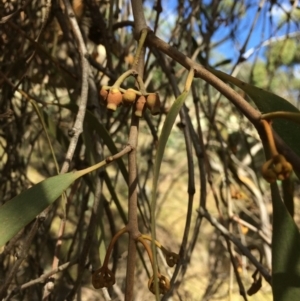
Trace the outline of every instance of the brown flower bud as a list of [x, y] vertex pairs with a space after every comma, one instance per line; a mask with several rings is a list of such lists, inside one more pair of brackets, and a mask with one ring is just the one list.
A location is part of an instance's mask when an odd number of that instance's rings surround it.
[[160, 99], [158, 93], [151, 93], [147, 96], [146, 103], [147, 101], [147, 106], [150, 111], [152, 115], [156, 115], [160, 113], [160, 104], [161, 106]]
[[104, 266], [102, 267], [93, 273], [92, 278], [92, 283], [93, 285], [96, 289], [106, 287], [110, 287], [115, 284], [115, 276], [112, 271], [111, 271], [106, 267]]
[[284, 156], [280, 154], [278, 154], [263, 164], [262, 169], [262, 174], [266, 181], [270, 182], [271, 183], [277, 180], [282, 180], [280, 181], [287, 179], [292, 171], [292, 165], [287, 161], [286, 160]]
[[[160, 294], [161, 294], [165, 295], [170, 289], [170, 282], [168, 278], [166, 276], [159, 274], [158, 277], [158, 282], [159, 290]], [[154, 276], [153, 276], [149, 279], [148, 284], [148, 288], [154, 295], [155, 293], [155, 287], [154, 280]]]
[[131, 105], [135, 102], [137, 96], [136, 92], [133, 89], [129, 88], [131, 89], [127, 89], [123, 95], [123, 104], [126, 105], [130, 106]]
[[139, 96], [139, 97], [136, 102], [135, 111], [135, 115], [139, 117], [142, 117], [144, 111], [146, 107], [145, 105], [146, 103], [146, 99], [144, 95], [143, 95]]
[[166, 261], [169, 267], [173, 267], [174, 265], [178, 263], [179, 259], [179, 255], [173, 252], [169, 252], [169, 251], [165, 253], [166, 259]]
[[107, 109], [114, 111], [116, 111], [117, 107], [122, 103], [122, 94], [119, 90], [118, 88], [112, 88], [109, 92], [109, 93], [107, 97]]

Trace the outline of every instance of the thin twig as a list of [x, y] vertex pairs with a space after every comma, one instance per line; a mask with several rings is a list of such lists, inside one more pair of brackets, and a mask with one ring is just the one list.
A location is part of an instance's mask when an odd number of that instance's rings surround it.
[[199, 215], [203, 216], [205, 218], [217, 229], [227, 238], [235, 244], [239, 249], [252, 263], [259, 271], [268, 283], [271, 283], [271, 276], [268, 272], [257, 260], [251, 253], [247, 247], [245, 246], [221, 224], [213, 217], [210, 215], [208, 211], [202, 208], [201, 207], [198, 211]]
[[232, 265], [236, 278], [239, 288], [240, 294], [243, 298], [246, 301], [247, 301], [247, 297], [245, 289], [243, 283], [239, 274], [237, 264], [233, 254], [233, 252], [230, 240], [229, 239], [225, 237], [226, 242], [228, 251], [230, 255], [230, 258]]
[[66, 269], [77, 263], [77, 260], [74, 260], [67, 262], [59, 266], [55, 269], [50, 269], [52, 270], [43, 274], [39, 277], [35, 279], [23, 284], [18, 288], [17, 287], [16, 292], [26, 289], [36, 284], [38, 284], [45, 283], [49, 277], [53, 276], [53, 275]]
[[72, 131], [73, 135], [69, 144], [68, 150], [61, 170], [61, 174], [67, 172], [73, 157], [78, 140], [79, 136], [83, 130], [83, 123], [85, 115], [87, 103], [88, 95], [88, 90], [89, 86], [88, 84], [89, 68], [89, 63], [87, 58], [88, 52], [78, 24], [76, 18], [69, 0], [64, 0], [65, 9], [69, 19], [73, 32], [77, 39], [78, 45], [78, 49], [80, 54], [82, 75], [81, 80], [81, 90], [80, 99], [78, 107], [78, 111]]
[[[73, 31], [77, 39], [81, 62], [81, 68], [82, 72], [81, 77], [81, 92], [80, 99], [78, 107], [78, 112], [76, 116], [75, 122], [72, 129], [72, 137], [70, 141], [63, 165], [62, 166], [60, 173], [66, 173], [69, 169], [78, 141], [79, 137], [83, 130], [83, 123], [85, 115], [88, 97], [88, 89], [89, 63], [87, 59], [87, 50], [79, 27], [72, 7], [69, 0], [64, 0], [64, 3], [67, 15]], [[61, 246], [60, 238], [63, 234], [65, 227], [66, 219], [66, 215], [61, 221], [60, 230], [61, 228], [61, 233], [59, 233], [59, 238], [57, 242], [55, 250], [55, 254], [58, 254]], [[53, 260], [52, 269], [56, 269], [59, 263], [58, 258], [54, 257]], [[50, 292], [45, 285], [43, 300], [47, 298]], [[75, 294], [77, 288], [75, 284], [71, 292]], [[82, 260], [79, 262], [82, 263]]]

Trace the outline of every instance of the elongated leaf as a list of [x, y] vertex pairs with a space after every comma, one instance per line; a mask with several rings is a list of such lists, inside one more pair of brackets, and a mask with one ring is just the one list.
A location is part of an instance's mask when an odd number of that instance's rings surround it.
[[156, 297], [157, 301], [159, 299], [158, 290], [157, 273], [156, 264], [157, 260], [156, 257], [155, 244], [154, 242], [156, 238], [155, 212], [156, 208], [156, 193], [160, 170], [161, 165], [165, 148], [170, 134], [175, 121], [178, 114], [183, 105], [186, 98], [189, 92], [190, 86], [192, 82], [194, 74], [193, 70], [190, 70], [185, 88], [183, 92], [175, 101], [171, 107], [167, 115], [159, 138], [157, 152], [156, 152], [153, 175], [152, 191], [151, 202], [151, 226], [152, 246], [154, 257], [154, 278]]
[[295, 223], [281, 199], [278, 189], [277, 184], [271, 184], [271, 188], [273, 208], [273, 227], [272, 250], [272, 286], [274, 301], [295, 301], [300, 300], [300, 236], [299, 231]]
[[[246, 83], [238, 79], [220, 71], [209, 68], [210, 73], [211, 72], [219, 78], [224, 81], [229, 82], [238, 87], [251, 97], [251, 98], [259, 110], [263, 113], [267, 113], [279, 111], [285, 111], [299, 113], [299, 110], [295, 107], [289, 102], [283, 98], [270, 92]], [[300, 124], [295, 123], [291, 121], [284, 119], [275, 119], [273, 122], [273, 126], [276, 131], [287, 144], [294, 152], [300, 156], [300, 140], [298, 137], [300, 130]]]
[[85, 169], [51, 177], [37, 184], [10, 200], [0, 207], [0, 246], [2, 246], [30, 222], [40, 213], [56, 200], [75, 180], [84, 175], [108, 164], [105, 160]]
[[4, 245], [9, 240], [18, 232], [60, 196], [66, 188], [67, 189], [76, 178], [76, 173], [67, 173], [51, 177], [35, 185], [9, 201], [0, 207], [0, 246]]

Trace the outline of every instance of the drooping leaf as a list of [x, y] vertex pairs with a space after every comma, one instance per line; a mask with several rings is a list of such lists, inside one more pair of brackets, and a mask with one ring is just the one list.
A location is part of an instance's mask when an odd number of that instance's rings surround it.
[[16, 234], [25, 226], [29, 223], [40, 213], [50, 205], [78, 178], [107, 164], [105, 160], [86, 169], [58, 175], [48, 178], [25, 191], [10, 200], [0, 207], [0, 246], [2, 246]]
[[35, 185], [29, 189], [18, 195], [0, 207], [0, 246], [4, 245], [9, 240], [53, 202], [67, 189], [76, 178], [76, 173], [67, 173], [51, 177]]
[[172, 105], [167, 115], [159, 138], [157, 150], [155, 157], [154, 167], [153, 172], [152, 193], [151, 198], [151, 226], [152, 246], [154, 257], [154, 279], [156, 296], [156, 300], [159, 300], [158, 289], [157, 275], [156, 262], [157, 262], [155, 249], [156, 229], [155, 219], [156, 201], [156, 194], [157, 186], [159, 178], [160, 169], [166, 145], [173, 126], [180, 110], [182, 107], [187, 96], [189, 92], [190, 86], [194, 75], [194, 71], [190, 69], [189, 73], [184, 91], [175, 101]]
[[295, 301], [300, 300], [300, 237], [299, 230], [296, 225], [281, 199], [278, 188], [276, 183], [271, 184], [271, 188], [273, 208], [273, 227], [272, 250], [272, 286], [274, 301]]
[[[246, 93], [250, 97], [257, 107], [262, 113], [267, 113], [281, 111], [285, 111], [290, 112], [299, 113], [300, 111], [289, 102], [283, 98], [279, 96], [265, 90], [246, 83], [238, 79], [220, 71], [209, 68], [210, 73], [211, 72], [223, 81], [228, 82], [238, 87]], [[300, 125], [288, 120], [284, 119], [275, 119], [273, 122], [273, 126], [276, 131], [280, 136], [295, 153], [300, 157], [300, 140], [298, 137], [300, 130]]]

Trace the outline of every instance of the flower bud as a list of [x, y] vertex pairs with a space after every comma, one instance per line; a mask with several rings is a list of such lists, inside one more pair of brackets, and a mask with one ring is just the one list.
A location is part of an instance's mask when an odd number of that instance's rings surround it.
[[[170, 289], [170, 282], [168, 278], [166, 276], [162, 275], [158, 275], [158, 282], [159, 290], [160, 294], [161, 294], [165, 295]], [[154, 278], [153, 276], [149, 279], [148, 284], [148, 288], [154, 295], [155, 293], [155, 287], [154, 282]]]
[[293, 169], [292, 165], [288, 162], [284, 156], [280, 154], [277, 154], [277, 155], [273, 157], [262, 165], [262, 174], [265, 179], [270, 183], [274, 182], [277, 180], [284, 180], [288, 178]]
[[135, 102], [137, 96], [135, 91], [134, 90], [130, 88], [131, 89], [127, 89], [123, 95], [123, 104], [126, 105], [130, 106], [131, 105]]
[[119, 90], [118, 88], [112, 88], [109, 92], [107, 98], [107, 109], [114, 111], [116, 111], [117, 107], [122, 103], [122, 94]]
[[110, 287], [115, 284], [115, 276], [112, 271], [111, 271], [106, 267], [104, 266], [102, 267], [93, 273], [92, 278], [92, 282], [93, 286], [97, 289], [105, 287]]
[[147, 101], [147, 106], [150, 111], [152, 115], [156, 115], [160, 113], [160, 104], [161, 106], [160, 99], [158, 93], [151, 93], [147, 96], [146, 103]]
[[144, 95], [143, 95], [139, 96], [139, 97], [136, 102], [135, 111], [135, 115], [139, 117], [142, 117], [144, 111], [146, 107], [145, 105], [146, 103], [146, 99]]
[[179, 255], [173, 252], [167, 252], [166, 254], [165, 252], [166, 261], [169, 267], [172, 267], [178, 263], [179, 259]]

